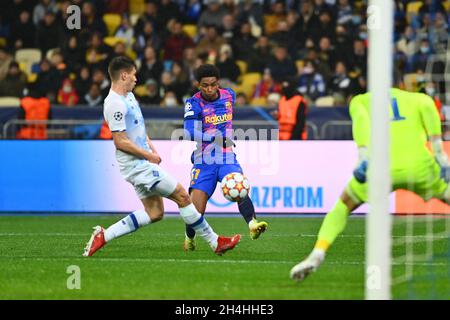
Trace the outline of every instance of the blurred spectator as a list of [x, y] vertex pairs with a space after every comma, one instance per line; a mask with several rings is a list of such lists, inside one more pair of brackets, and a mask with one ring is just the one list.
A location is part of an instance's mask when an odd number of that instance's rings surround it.
[[89, 45], [86, 51], [86, 61], [92, 69], [96, 68], [100, 68], [105, 69], [107, 65], [109, 55], [111, 55], [111, 48], [104, 44], [102, 35], [99, 33], [93, 33], [90, 39]]
[[316, 72], [316, 68], [313, 62], [309, 60], [307, 60], [300, 76], [298, 82], [298, 90], [304, 97], [308, 102], [308, 104], [313, 104], [316, 99], [320, 97], [325, 95], [326, 91], [326, 85], [324, 81], [323, 77], [320, 73]]
[[288, 56], [287, 48], [283, 46], [277, 46], [275, 49], [274, 56], [268, 65], [268, 67], [272, 76], [276, 82], [280, 83], [288, 77], [296, 75], [296, 65]]
[[20, 70], [18, 62], [12, 61], [9, 65], [8, 71], [5, 78], [0, 81], [0, 96], [22, 97], [23, 91], [26, 85], [27, 80], [27, 76], [24, 72]]
[[142, 104], [151, 105], [160, 105], [161, 101], [161, 97], [159, 95], [158, 84], [156, 80], [154, 79], [148, 79], [145, 83], [147, 90], [147, 95], [140, 97], [140, 101]]
[[215, 26], [220, 29], [223, 19], [223, 18], [227, 13], [226, 9], [225, 9], [220, 5], [220, 1], [218, 0], [208, 0], [206, 10], [203, 10], [203, 11], [200, 16], [198, 23], [198, 27]]
[[144, 84], [146, 80], [151, 78], [155, 79], [159, 79], [164, 68], [163, 64], [157, 59], [156, 53], [153, 47], [149, 46], [145, 48], [144, 59], [137, 74], [137, 80], [139, 84]]
[[283, 20], [282, 20], [277, 23], [276, 31], [270, 36], [270, 40], [276, 45], [281, 45], [287, 47], [288, 47], [290, 42], [292, 42], [292, 38], [290, 38], [289, 29], [287, 21]]
[[46, 11], [44, 18], [37, 28], [36, 37], [36, 43], [41, 51], [44, 57], [49, 49], [55, 48], [59, 47], [61, 43], [64, 43], [64, 31], [61, 26], [57, 22], [56, 18], [55, 13], [51, 11]]
[[431, 50], [428, 39], [424, 39], [419, 42], [421, 43], [420, 44], [419, 51], [414, 54], [411, 61], [412, 66], [411, 71], [412, 72], [417, 73], [421, 73], [425, 72], [428, 60], [431, 54]]
[[179, 6], [176, 4], [171, 0], [160, 0], [160, 3], [158, 11], [158, 17], [162, 26], [166, 26], [170, 19], [180, 20], [181, 17], [179, 9]]
[[256, 38], [252, 36], [251, 31], [251, 26], [249, 22], [243, 22], [240, 27], [239, 33], [236, 34], [232, 42], [233, 52], [234, 50], [234, 55], [237, 60], [241, 60], [248, 61], [249, 59], [249, 52], [251, 52], [256, 42]]
[[[220, 48], [226, 41], [218, 34], [218, 29], [213, 24], [207, 28], [207, 33], [205, 38], [201, 39], [197, 45], [196, 50], [197, 55], [206, 54], [208, 55], [208, 59], [210, 63], [215, 63], [217, 55], [219, 54]], [[217, 0], [212, 0], [215, 1]]]
[[237, 21], [242, 22], [248, 21], [252, 24], [259, 26], [261, 29], [264, 25], [263, 9], [260, 1], [248, 0], [239, 1], [238, 8], [238, 14]]
[[10, 43], [10, 48], [17, 50], [23, 48], [33, 48], [35, 45], [35, 36], [36, 38], [35, 32], [36, 30], [34, 24], [32, 23], [29, 11], [24, 10], [20, 13], [19, 20], [14, 22], [12, 26], [10, 35], [9, 39]]
[[349, 67], [352, 62], [352, 57], [353, 45], [352, 38], [347, 29], [344, 25], [336, 25], [336, 36], [334, 39], [335, 43], [334, 44], [336, 55], [336, 59], [339, 60], [345, 61]]
[[177, 99], [175, 92], [171, 91], [166, 91], [164, 95], [163, 99], [161, 103], [161, 106], [168, 107], [175, 107], [180, 105], [180, 103]]
[[64, 63], [64, 58], [59, 48], [57, 48], [53, 50], [53, 52], [50, 57], [50, 61], [51, 65], [56, 71], [59, 79], [63, 79], [68, 76], [67, 66], [65, 62]]
[[351, 84], [351, 80], [348, 75], [346, 66], [343, 61], [337, 61], [334, 73], [329, 83], [328, 88], [329, 94], [333, 95], [336, 98], [334, 99], [346, 102], [349, 95], [350, 95], [352, 87]]
[[272, 49], [269, 40], [267, 36], [262, 36], [258, 38], [256, 45], [248, 51], [246, 56], [244, 60], [248, 63], [248, 72], [256, 72], [263, 73], [266, 68], [267, 68], [269, 64], [272, 59]]
[[72, 82], [69, 78], [67, 78], [63, 80], [62, 85], [58, 92], [57, 101], [58, 103], [63, 105], [65, 106], [72, 107], [78, 103], [79, 99], [79, 97], [74, 86]]
[[177, 101], [179, 102], [183, 101], [183, 98], [187, 95], [190, 84], [189, 77], [188, 79], [188, 74], [184, 73], [180, 63], [176, 62], [175, 61], [172, 65], [171, 71], [171, 75], [173, 79], [171, 86], [172, 91], [176, 94]]
[[247, 106], [249, 103], [247, 98], [245, 94], [241, 92], [242, 93], [237, 93], [236, 98], [235, 105], [236, 107], [240, 107]]
[[425, 93], [431, 97], [432, 97], [438, 110], [440, 117], [441, 121], [445, 121], [445, 118], [443, 112], [442, 103], [439, 97], [439, 93], [437, 89], [437, 84], [434, 82], [428, 81], [419, 92]]
[[127, 14], [123, 14], [122, 17], [121, 23], [115, 32], [114, 36], [121, 39], [125, 42], [126, 47], [131, 47], [132, 44], [134, 40], [134, 31]]
[[107, 28], [103, 20], [100, 15], [97, 15], [97, 11], [98, 7], [95, 7], [92, 2], [87, 1], [82, 3], [81, 19], [81, 23], [82, 29], [80, 35], [80, 39], [82, 43], [86, 43], [93, 33], [98, 33], [101, 37], [105, 37], [107, 34]]
[[0, 47], [0, 81], [4, 79], [8, 73], [8, 71], [10, 67], [10, 63], [13, 61], [13, 57], [8, 52], [5, 48]]
[[39, 26], [43, 20], [47, 12], [52, 11], [50, 12], [56, 13], [57, 9], [56, 5], [54, 0], [40, 0], [38, 4], [34, 7], [33, 14], [33, 21], [34, 25]]
[[445, 16], [447, 15], [447, 11], [443, 5], [441, 0], [423, 0], [423, 4], [419, 9], [419, 15], [422, 16], [426, 14], [431, 14], [433, 15], [437, 13], [441, 13]]
[[326, 69], [326, 73], [324, 69], [320, 70], [327, 80], [329, 79], [330, 70], [333, 70], [335, 66], [335, 62], [336, 60], [334, 48], [332, 47], [330, 39], [327, 37], [322, 37], [319, 42], [318, 60], [320, 61], [320, 65], [325, 67]]
[[43, 59], [39, 66], [39, 70], [36, 81], [37, 85], [36, 88], [42, 95], [47, 97], [52, 103], [56, 101], [56, 95], [63, 78], [62, 78], [60, 73], [58, 71], [47, 59]]
[[317, 29], [316, 27], [311, 35], [314, 42], [315, 43], [319, 43], [319, 40], [323, 37], [327, 37], [330, 39], [334, 39], [335, 37], [335, 29], [336, 29], [334, 20], [333, 19], [331, 11], [327, 10], [322, 10], [318, 16]]
[[134, 27], [134, 34], [136, 35], [143, 34], [146, 23], [150, 23], [153, 31], [156, 29], [156, 33], [162, 30], [164, 26], [159, 22], [158, 13], [158, 7], [155, 1], [146, 1], [143, 14], [139, 18]]
[[358, 39], [356, 39], [353, 44], [352, 65], [352, 70], [358, 73], [365, 74], [366, 74], [367, 68], [367, 54], [365, 45], [363, 41]]
[[84, 102], [90, 107], [94, 107], [101, 106], [103, 102], [103, 99], [99, 85], [95, 83], [92, 83], [90, 87], [88, 92], [85, 94], [84, 98]]
[[85, 57], [83, 49], [80, 45], [78, 39], [76, 35], [72, 35], [68, 40], [62, 51], [64, 59], [67, 65], [69, 72], [73, 72], [78, 71], [81, 65], [85, 63]]
[[233, 0], [221, 0], [222, 7], [226, 10], [227, 14], [231, 14], [232, 16], [236, 16], [238, 12], [237, 9], [238, 11], [237, 2], [239, 1]]
[[443, 54], [446, 52], [448, 43], [449, 34], [448, 25], [446, 21], [443, 13], [439, 12], [435, 14], [435, 19], [430, 28], [430, 33], [429, 35], [431, 47], [433, 48], [435, 53], [439, 54]]
[[170, 31], [170, 34], [165, 41], [164, 48], [164, 60], [172, 60], [177, 62], [181, 62], [184, 49], [194, 46], [192, 39], [183, 31], [182, 27], [182, 23], [179, 21], [175, 21]]
[[407, 26], [405, 29], [404, 33], [400, 35], [400, 37], [396, 44], [396, 48], [400, 51], [404, 53], [408, 59], [408, 60], [411, 59], [415, 52], [417, 51], [418, 47], [418, 43], [416, 40], [416, 36], [415, 31], [411, 26]]
[[353, 78], [352, 79], [352, 95], [348, 98], [349, 100], [352, 96], [360, 94], [367, 92], [368, 88], [367, 87], [367, 79], [362, 75], [358, 75], [357, 77]]
[[225, 14], [223, 18], [221, 27], [220, 32], [223, 38], [230, 44], [231, 44], [233, 39], [236, 37], [237, 33], [237, 27], [235, 19], [233, 15], [231, 14]]
[[109, 0], [104, 2], [106, 2], [106, 12], [109, 13], [113, 13], [121, 15], [125, 14], [129, 9], [129, 1], [117, 0]]
[[161, 41], [158, 35], [155, 33], [153, 25], [151, 22], [148, 21], [144, 23], [142, 32], [134, 33], [137, 35], [136, 40], [133, 46], [133, 49], [137, 54], [139, 58], [143, 58], [142, 57], [144, 53], [144, 49], [148, 46], [153, 47], [158, 52], [161, 47]]
[[310, 0], [306, 0], [301, 2], [300, 11], [300, 16], [294, 28], [298, 37], [300, 47], [303, 47], [308, 36], [313, 35], [314, 31], [318, 29], [318, 25], [319, 23], [317, 18], [314, 14], [314, 8]]
[[227, 44], [221, 46], [218, 62], [217, 60], [216, 65], [220, 72], [222, 84], [226, 81], [231, 82], [227, 85], [223, 85], [226, 87], [236, 84], [238, 78], [240, 74], [240, 70], [233, 57], [231, 46]]
[[95, 69], [92, 74], [92, 82], [98, 84], [101, 91], [102, 97], [102, 99], [105, 99], [109, 92], [110, 86], [110, 82], [107, 77], [105, 72], [101, 69]]
[[285, 3], [282, 1], [277, 1], [271, 4], [271, 13], [264, 16], [264, 28], [266, 35], [270, 36], [277, 31], [277, 27], [279, 22], [282, 21], [286, 21], [286, 12]]
[[87, 103], [85, 102], [87, 101], [83, 100], [85, 96], [88, 92], [91, 86], [92, 82], [89, 68], [86, 66], [84, 66], [80, 69], [79, 74], [75, 80], [74, 84], [77, 91], [79, 95], [83, 101], [83, 103]]
[[184, 50], [183, 54], [182, 67], [183, 71], [187, 76], [188, 74], [188, 79], [191, 81], [195, 79], [195, 73], [197, 56], [196, 56], [194, 47], [189, 47]]
[[[161, 76], [159, 90], [159, 96], [163, 98], [165, 97], [167, 92], [170, 91], [174, 92], [174, 79], [171, 72], [166, 70], [161, 73]], [[175, 93], [175, 97], [176, 99], [176, 95]]]
[[281, 84], [277, 84], [272, 77], [269, 69], [266, 69], [263, 74], [263, 77], [261, 81], [257, 84], [254, 92], [252, 98], [263, 98], [261, 97], [267, 98], [270, 93], [281, 93]]
[[184, 17], [186, 25], [187, 24], [197, 24], [201, 14], [202, 6], [200, 0], [187, 0], [184, 12]]
[[114, 46], [113, 53], [114, 51], [114, 56], [126, 56], [131, 59], [134, 59], [128, 54], [125, 43], [122, 41], [118, 41]]
[[349, 24], [352, 20], [352, 9], [349, 3], [349, 0], [338, 0], [337, 3], [337, 23], [340, 24]]

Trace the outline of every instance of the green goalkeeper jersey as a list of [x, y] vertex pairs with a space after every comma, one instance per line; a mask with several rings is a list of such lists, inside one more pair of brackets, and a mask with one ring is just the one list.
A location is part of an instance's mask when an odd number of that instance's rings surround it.
[[[391, 170], [399, 170], [410, 167], [414, 167], [421, 163], [434, 161], [429, 150], [426, 146], [427, 138], [434, 135], [441, 135], [441, 125], [439, 115], [434, 103], [433, 99], [425, 94], [409, 92], [393, 88], [391, 91], [391, 102], [389, 106], [390, 120], [390, 144]], [[369, 146], [370, 142], [370, 93], [366, 93], [355, 96], [350, 103], [350, 113], [353, 123], [353, 134], [354, 140], [359, 147], [364, 146]]]

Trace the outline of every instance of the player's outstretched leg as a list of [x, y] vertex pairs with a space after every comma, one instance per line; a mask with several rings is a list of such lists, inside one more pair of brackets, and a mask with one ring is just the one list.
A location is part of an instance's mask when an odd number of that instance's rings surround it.
[[[206, 209], [206, 205], [209, 197], [207, 193], [201, 190], [197, 189], [191, 189], [190, 197], [192, 202], [199, 213], [203, 215]], [[186, 224], [185, 226], [185, 230], [184, 251], [194, 251], [196, 248], [196, 238], [195, 240], [196, 233], [194, 229], [190, 225]]]
[[147, 212], [143, 210], [137, 210], [115, 223], [105, 230], [103, 227], [99, 226], [94, 227], [94, 230], [84, 250], [83, 256], [87, 257], [93, 255], [97, 251], [103, 247], [106, 243], [114, 239], [124, 235], [136, 231], [140, 227], [144, 226], [152, 222], [160, 221], [164, 212], [162, 212], [156, 216], [151, 219]]
[[220, 236], [216, 234], [203, 216], [199, 213], [191, 201], [189, 196], [181, 184], [178, 184], [174, 192], [168, 198], [176, 202], [179, 207], [181, 216], [186, 224], [188, 225], [207, 242], [216, 254], [221, 255], [227, 251], [233, 249], [239, 242], [241, 237], [239, 234], [229, 237]]
[[240, 201], [238, 204], [239, 211], [245, 220], [249, 227], [250, 236], [253, 240], [258, 239], [261, 234], [267, 230], [268, 223], [264, 221], [257, 221], [254, 206], [251, 199], [247, 195], [247, 197]]
[[313, 250], [308, 257], [293, 267], [290, 272], [290, 276], [293, 280], [300, 281], [304, 280], [307, 276], [313, 272], [315, 272], [324, 260], [327, 251], [337, 237], [345, 228], [349, 214], [359, 205], [347, 195], [347, 191], [344, 191], [343, 195], [337, 202], [332, 210], [327, 214], [322, 223], [315, 246]]

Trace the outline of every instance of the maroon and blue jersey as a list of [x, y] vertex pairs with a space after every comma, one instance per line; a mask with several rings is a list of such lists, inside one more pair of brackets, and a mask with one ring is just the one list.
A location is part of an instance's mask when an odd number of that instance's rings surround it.
[[[226, 89], [219, 89], [219, 97], [214, 101], [210, 101], [203, 99], [200, 92], [196, 94], [191, 98], [186, 101], [184, 119], [184, 125], [186, 138], [197, 142], [197, 148], [193, 153], [191, 159], [194, 165], [191, 172], [191, 176], [190, 189], [198, 189], [204, 191], [210, 198], [214, 192], [217, 184], [228, 174], [234, 172], [244, 173], [241, 168], [231, 147], [227, 148], [223, 148], [221, 143], [216, 141], [219, 135], [222, 138], [227, 137], [233, 139], [232, 129], [233, 107], [235, 100], [235, 92], [227, 87]], [[216, 156], [216, 151], [220, 151], [222, 153]]]
[[[217, 146], [214, 142], [218, 135], [224, 138], [227, 137], [233, 139], [232, 129], [233, 107], [235, 100], [235, 94], [233, 90], [229, 88], [219, 88], [219, 96], [216, 100], [212, 101], [205, 100], [202, 96], [200, 92], [196, 93], [192, 98], [186, 100], [184, 118], [184, 128], [190, 136], [189, 139], [193, 141], [197, 141], [197, 150], [194, 151], [192, 159], [194, 163], [205, 163], [204, 158], [214, 154], [215, 148], [217, 151]], [[232, 148], [221, 148], [224, 159], [234, 154]]]

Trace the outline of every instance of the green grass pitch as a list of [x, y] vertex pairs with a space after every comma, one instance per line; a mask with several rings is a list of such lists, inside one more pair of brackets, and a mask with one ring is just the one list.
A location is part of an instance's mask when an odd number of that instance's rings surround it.
[[[117, 220], [120, 216], [0, 216], [0, 299], [339, 299], [364, 299], [364, 218], [351, 218], [343, 235], [339, 237], [331, 249], [325, 262], [317, 272], [300, 284], [293, 282], [289, 277], [290, 268], [311, 251], [322, 218], [285, 218], [267, 217], [270, 229], [257, 240], [251, 240], [245, 223], [239, 217], [225, 218], [210, 216], [208, 220], [218, 233], [228, 235], [240, 233], [244, 236], [237, 248], [221, 257], [214, 255], [207, 245], [199, 238], [197, 251], [185, 253], [182, 249], [184, 226], [180, 218], [169, 217], [158, 223], [141, 229], [134, 233], [115, 240], [107, 245], [93, 257], [84, 259], [81, 255], [85, 244], [90, 237], [91, 227], [98, 224], [108, 226]], [[449, 237], [443, 237], [433, 241], [434, 259], [428, 261], [397, 263], [393, 265], [393, 273], [396, 277], [405, 274], [407, 266], [413, 266], [414, 276], [412, 280], [393, 286], [393, 298], [404, 299], [450, 298]], [[72, 290], [67, 289], [67, 268], [72, 265], [79, 266], [81, 273], [81, 288]], [[398, 239], [406, 233], [401, 218], [395, 218], [394, 239]], [[436, 220], [434, 233], [445, 229], [445, 219]], [[415, 225], [415, 234], [425, 233], [426, 225], [418, 221]], [[400, 244], [394, 247], [394, 256], [404, 255], [406, 247]], [[425, 241], [413, 245], [416, 253], [427, 249]]]

